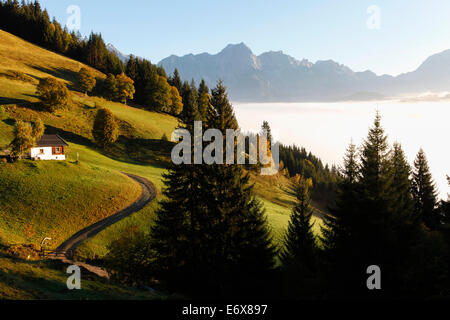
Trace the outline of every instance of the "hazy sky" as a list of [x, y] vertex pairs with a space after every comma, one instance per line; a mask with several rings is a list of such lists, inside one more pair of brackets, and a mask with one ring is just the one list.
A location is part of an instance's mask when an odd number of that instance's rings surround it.
[[[312, 61], [331, 59], [344, 64], [356, 71], [371, 70], [378, 74], [388, 73], [393, 75], [414, 70], [430, 55], [450, 48], [450, 0], [425, 1], [421, 0], [370, 1], [362, 0], [316, 1], [212, 0], [179, 0], [165, 1], [143, 0], [112, 1], [100, 0], [40, 0], [41, 4], [48, 9], [50, 15], [65, 24], [69, 15], [66, 11], [69, 5], [78, 5], [81, 10], [81, 33], [86, 36], [91, 30], [102, 33], [106, 43], [111, 42], [124, 53], [130, 53], [150, 59], [154, 64], [172, 54], [180, 55], [205, 52], [216, 53], [230, 43], [245, 42], [257, 56], [265, 51], [280, 50], [298, 59], [305, 58]], [[376, 20], [377, 10], [368, 13], [367, 9], [373, 5], [377, 6], [380, 19]]]

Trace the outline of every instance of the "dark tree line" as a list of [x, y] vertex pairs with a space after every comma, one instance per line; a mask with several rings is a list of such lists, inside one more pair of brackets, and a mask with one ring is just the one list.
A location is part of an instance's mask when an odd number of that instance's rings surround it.
[[71, 32], [54, 19], [51, 20], [47, 11], [42, 9], [38, 1], [30, 2], [11, 0], [4, 0], [0, 2], [0, 28], [33, 43], [87, 64], [105, 73], [120, 74], [124, 69], [123, 64], [116, 55], [108, 51], [101, 35], [93, 33], [87, 38], [82, 38], [79, 33]]
[[[412, 170], [409, 165], [401, 147], [397, 142], [391, 149], [387, 142], [387, 138], [381, 125], [381, 119], [378, 114], [359, 153], [353, 144], [348, 148], [342, 171], [343, 179], [339, 182], [336, 205], [332, 211], [334, 218], [328, 219], [323, 231], [322, 241], [324, 246], [322, 265], [327, 283], [327, 292], [333, 296], [359, 298], [379, 296], [393, 298], [410, 297], [421, 298], [448, 295], [449, 280], [448, 275], [448, 244], [440, 227], [443, 222], [439, 218], [436, 197], [436, 193], [423, 151], [419, 152]], [[367, 291], [365, 279], [367, 279], [366, 268], [371, 265], [376, 265], [381, 268], [383, 280], [382, 291]]]
[[291, 176], [299, 175], [306, 179], [311, 178], [313, 182], [313, 187], [311, 191], [311, 196], [314, 200], [331, 205], [334, 203], [337, 184], [339, 180], [339, 174], [337, 168], [333, 165], [330, 170], [328, 165], [324, 166], [320, 158], [314, 156], [311, 152], [307, 152], [305, 148], [301, 148], [295, 145], [291, 146], [280, 145], [280, 159]]

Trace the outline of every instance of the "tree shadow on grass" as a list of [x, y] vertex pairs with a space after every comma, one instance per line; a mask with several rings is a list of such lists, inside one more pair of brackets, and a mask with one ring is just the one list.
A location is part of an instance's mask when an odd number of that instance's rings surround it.
[[[52, 262], [40, 262], [36, 266], [36, 268], [43, 264], [47, 266], [51, 272], [47, 277], [56, 277], [52, 279], [44, 278], [38, 274], [41, 272], [39, 267], [36, 276], [32, 276], [29, 272], [25, 273], [18, 271], [9, 270], [8, 273], [0, 269], [0, 279], [4, 279], [7, 284], [26, 293], [26, 296], [39, 300], [40, 299], [78, 300], [83, 299], [103, 299], [114, 298], [114, 292], [107, 292], [109, 293], [100, 292], [84, 287], [83, 290], [69, 290], [66, 283], [67, 276], [66, 271], [67, 266], [61, 263], [59, 266]], [[102, 279], [91, 275], [87, 270], [83, 269], [82, 272], [82, 281], [84, 280], [107, 283]], [[28, 261], [19, 261], [28, 265], [32, 264]]]
[[46, 125], [45, 135], [46, 134], [56, 134], [58, 135], [66, 141], [70, 143], [71, 142], [77, 144], [86, 146], [91, 148], [95, 148], [95, 146], [93, 142], [89, 139], [78, 134], [55, 127], [50, 125]]
[[163, 169], [167, 168], [169, 164], [171, 149], [174, 143], [166, 141], [151, 139], [139, 139], [120, 136], [116, 143], [103, 149], [99, 148], [93, 141], [83, 136], [53, 126], [47, 125], [45, 132], [47, 134], [57, 134], [62, 138], [69, 143], [73, 143], [87, 147], [92, 150], [99, 153], [104, 156], [116, 161], [130, 164], [143, 165], [151, 165]]
[[25, 106], [29, 104], [30, 104], [30, 102], [26, 100], [22, 99], [11, 98], [5, 97], [0, 97], [0, 105], [4, 105], [13, 104], [21, 106]]
[[[47, 68], [39, 66], [31, 65], [27, 65], [27, 66], [39, 71], [46, 73], [54, 77], [68, 81], [71, 84], [67, 87], [71, 90], [76, 90], [76, 87], [72, 85], [72, 84], [76, 83], [77, 79], [77, 73], [69, 69], [63, 68]], [[40, 78], [33, 76], [35, 78], [39, 80], [40, 80]]]

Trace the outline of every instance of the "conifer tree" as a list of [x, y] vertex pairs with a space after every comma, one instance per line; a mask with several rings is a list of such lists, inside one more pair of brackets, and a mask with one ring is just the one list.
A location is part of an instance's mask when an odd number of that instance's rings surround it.
[[103, 87], [103, 96], [107, 99], [111, 100], [115, 100], [118, 96], [118, 87], [116, 77], [112, 74], [108, 74], [108, 75], [104, 82]]
[[391, 192], [393, 199], [392, 203], [394, 211], [405, 219], [411, 220], [414, 215], [414, 203], [412, 193], [412, 183], [410, 179], [411, 173], [411, 168], [407, 161], [404, 151], [399, 143], [394, 143], [392, 153], [392, 160], [391, 158], [393, 172], [392, 173], [393, 177], [392, 181]]
[[[446, 224], [450, 224], [450, 194], [448, 194], [448, 196], [447, 201], [442, 200], [440, 206], [439, 210], [440, 210], [442, 222]], [[450, 177], [448, 176], [447, 175], [447, 179], [449, 187], [450, 187]]]
[[324, 227], [321, 228], [322, 234], [321, 241], [328, 254], [331, 255], [331, 259], [335, 263], [340, 251], [344, 249], [350, 241], [350, 235], [348, 231], [352, 226], [352, 222], [356, 222], [356, 216], [358, 213], [355, 204], [359, 179], [359, 163], [358, 163], [356, 147], [352, 142], [347, 149], [343, 163], [344, 165], [341, 171], [342, 178], [338, 184], [337, 197], [335, 207], [330, 209], [333, 216], [324, 220]]
[[170, 112], [172, 100], [171, 92], [171, 88], [166, 79], [156, 73], [152, 81], [147, 83], [147, 93], [146, 91], [147, 96], [146, 103], [152, 108], [157, 111], [162, 112]]
[[211, 101], [211, 96], [209, 92], [209, 89], [204, 79], [203, 78], [199, 86], [198, 93], [198, 106], [199, 112], [202, 117], [203, 120], [206, 120], [207, 115], [211, 104], [210, 99]]
[[202, 117], [199, 112], [198, 107], [197, 93], [196, 89], [191, 87], [187, 81], [184, 81], [181, 93], [183, 105], [183, 110], [181, 115], [181, 119], [188, 128], [191, 127], [193, 128], [194, 121], [198, 120], [202, 120]]
[[271, 129], [269, 124], [268, 121], [264, 121], [262, 126], [262, 130], [266, 133], [267, 137], [267, 141], [269, 146], [271, 145], [273, 138], [271, 133]]
[[175, 68], [173, 75], [168, 80], [169, 84], [174, 87], [177, 88], [178, 92], [181, 92], [182, 86], [183, 85], [179, 72], [177, 68]]
[[309, 193], [309, 187], [303, 178], [295, 187], [297, 202], [293, 209], [288, 227], [287, 233], [284, 240], [284, 249], [281, 254], [281, 259], [285, 267], [294, 267], [299, 272], [307, 272], [309, 273], [316, 272], [317, 244], [316, 246], [315, 236], [312, 229], [314, 224], [311, 220], [313, 212], [310, 202]]
[[438, 212], [436, 211], [437, 197], [436, 187], [432, 177], [424, 151], [421, 148], [414, 161], [413, 182], [413, 192], [417, 214], [422, 222], [428, 227], [432, 229], [436, 228], [440, 221], [439, 220]]
[[[236, 288], [252, 287], [261, 274], [271, 269], [273, 265], [274, 251], [269, 234], [268, 228], [261, 205], [254, 197], [252, 186], [248, 185], [249, 175], [244, 175], [240, 166], [215, 164], [211, 165], [172, 165], [168, 173], [164, 177], [166, 187], [164, 193], [167, 199], [161, 202], [155, 225], [152, 229], [152, 244], [156, 252], [157, 276], [170, 287], [180, 290], [207, 290], [208, 295], [220, 295], [241, 292]], [[214, 110], [206, 125], [219, 130], [237, 128], [236, 122], [231, 105], [228, 101], [224, 87], [220, 83], [213, 93], [212, 103]], [[192, 132], [193, 125], [186, 123], [186, 128]]]

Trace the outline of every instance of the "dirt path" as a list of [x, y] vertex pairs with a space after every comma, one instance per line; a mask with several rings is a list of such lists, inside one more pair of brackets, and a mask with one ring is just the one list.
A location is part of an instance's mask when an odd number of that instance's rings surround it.
[[[100, 232], [115, 223], [140, 210], [156, 197], [156, 190], [153, 184], [149, 180], [132, 174], [123, 173], [140, 184], [142, 188], [142, 193], [139, 199], [128, 207], [74, 234], [73, 236], [59, 246], [56, 250], [66, 252], [73, 251], [84, 241], [93, 237]], [[60, 260], [65, 263], [71, 264], [75, 264], [86, 269], [91, 272], [103, 277], [107, 278], [109, 277], [107, 272], [101, 268], [84, 263], [72, 261], [66, 256], [61, 254], [53, 258]]]

